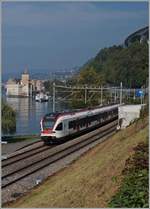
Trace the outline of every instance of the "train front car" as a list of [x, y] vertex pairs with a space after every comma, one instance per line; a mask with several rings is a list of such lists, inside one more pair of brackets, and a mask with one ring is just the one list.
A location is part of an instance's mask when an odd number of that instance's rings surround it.
[[45, 115], [41, 121], [41, 139], [46, 143], [44, 144], [63, 142], [64, 140], [68, 140], [70, 137], [74, 137], [76, 136], [87, 132], [93, 130], [98, 127], [106, 125], [108, 123], [118, 119], [118, 105], [111, 105], [113, 106], [99, 107], [98, 107], [86, 110], [84, 109], [79, 111], [64, 113], [52, 113]]
[[47, 114], [42, 118], [40, 123], [41, 127], [41, 139], [45, 142], [43, 143], [48, 144], [55, 140], [56, 136], [55, 135], [55, 131], [53, 130], [57, 119], [57, 115], [59, 114], [53, 113], [49, 113], [51, 114]]

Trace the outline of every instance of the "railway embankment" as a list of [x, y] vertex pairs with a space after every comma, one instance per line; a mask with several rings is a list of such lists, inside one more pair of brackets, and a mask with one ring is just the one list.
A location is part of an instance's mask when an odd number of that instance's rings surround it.
[[148, 118], [144, 118], [139, 120], [135, 123], [130, 126], [126, 129], [120, 131], [102, 143], [91, 149], [76, 160], [69, 166], [56, 173], [48, 178], [43, 184], [38, 186], [35, 188], [25, 196], [20, 198], [14, 202], [4, 205], [4, 207], [30, 208], [35, 207], [33, 208], [68, 207], [108, 207], [108, 204], [114, 195], [119, 189], [121, 185], [123, 180], [123, 176], [122, 172], [125, 167], [127, 159], [135, 154], [135, 148], [139, 143], [146, 142], [148, 135]]

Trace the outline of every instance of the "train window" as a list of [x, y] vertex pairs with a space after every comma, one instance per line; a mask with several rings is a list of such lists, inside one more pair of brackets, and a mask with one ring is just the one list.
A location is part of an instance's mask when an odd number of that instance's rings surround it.
[[83, 118], [79, 120], [79, 125], [81, 128], [84, 127], [86, 123], [85, 118]]
[[92, 116], [91, 115], [88, 119], [88, 123], [91, 124], [92, 120]]
[[74, 127], [75, 125], [75, 121], [70, 121], [69, 124], [69, 129], [75, 128]]
[[73, 128], [73, 125], [71, 120], [69, 123], [69, 129]]
[[55, 130], [62, 130], [63, 128], [62, 123], [59, 123], [56, 128]]
[[49, 119], [44, 119], [43, 122], [43, 129], [53, 128], [52, 127], [54, 126], [55, 122], [55, 120]]

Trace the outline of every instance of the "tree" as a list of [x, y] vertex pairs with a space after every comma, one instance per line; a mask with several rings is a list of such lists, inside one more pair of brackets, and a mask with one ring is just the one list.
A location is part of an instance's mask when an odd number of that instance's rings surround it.
[[[86, 81], [88, 83], [92, 84], [94, 79], [93, 77], [95, 77], [94, 72], [95, 71], [99, 77], [101, 81], [101, 82], [113, 85], [119, 85], [122, 81], [124, 86], [131, 88], [139, 88], [147, 83], [146, 82], [146, 81], [148, 77], [148, 45], [149, 44], [145, 43], [134, 42], [128, 47], [124, 48], [121, 46], [115, 46], [103, 49], [96, 55], [97, 56], [84, 66], [81, 71], [79, 77], [81, 81], [81, 83], [85, 83], [82, 81]], [[89, 69], [92, 69], [91, 74]], [[89, 76], [90, 74], [90, 78], [86, 78]], [[84, 79], [82, 78], [85, 77]]]
[[16, 128], [16, 114], [14, 110], [8, 105], [6, 103], [2, 102], [2, 130], [4, 134], [12, 133], [15, 132]]
[[85, 85], [90, 85], [88, 86], [92, 85], [99, 86], [103, 83], [103, 76], [96, 72], [96, 71], [93, 67], [89, 67], [81, 71], [79, 75], [77, 80], [78, 84]]

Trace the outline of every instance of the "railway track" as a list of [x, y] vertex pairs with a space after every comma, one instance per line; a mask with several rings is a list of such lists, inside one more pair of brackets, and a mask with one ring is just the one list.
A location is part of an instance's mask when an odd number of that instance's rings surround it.
[[42, 140], [38, 140], [38, 141], [33, 142], [22, 147], [17, 149], [11, 153], [5, 156], [6, 157], [2, 159], [2, 162], [6, 161], [5, 162], [9, 159], [21, 154], [27, 152], [29, 152], [29, 150], [33, 150], [38, 148], [39, 147], [43, 146], [43, 141]]
[[27, 153], [24, 153], [24, 156], [20, 160], [18, 159], [17, 158], [15, 162], [10, 162], [4, 165], [2, 165], [2, 188], [5, 188], [12, 184], [17, 182], [26, 177], [42, 169], [75, 152], [92, 143], [112, 133], [116, 130], [117, 122], [117, 120], [114, 121], [96, 130], [79, 137], [74, 140], [66, 142], [66, 143], [56, 146], [52, 147], [42, 147], [46, 150], [42, 152], [40, 151], [43, 148], [41, 148], [37, 151], [35, 150], [36, 153], [27, 157], [26, 158]]
[[3, 168], [12, 164], [13, 163], [15, 163], [21, 160], [23, 160], [29, 157], [34, 156], [34, 155], [45, 151], [50, 149], [51, 147], [45, 145], [41, 145], [43, 146], [35, 147], [33, 148], [23, 152], [18, 153], [6, 159], [3, 159], [2, 162], [2, 168]]
[[23, 147], [17, 149], [16, 151], [18, 151], [28, 147], [34, 144], [37, 144], [42, 142], [41, 138], [40, 140], [32, 142], [28, 144], [23, 146]]

